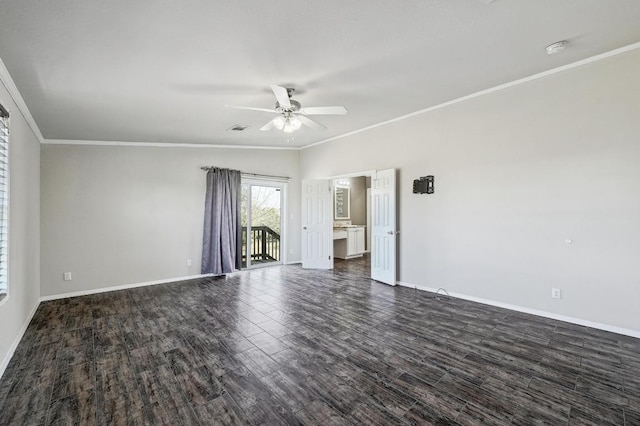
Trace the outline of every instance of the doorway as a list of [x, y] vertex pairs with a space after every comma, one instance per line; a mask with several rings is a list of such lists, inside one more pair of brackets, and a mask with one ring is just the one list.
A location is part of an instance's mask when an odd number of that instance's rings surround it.
[[283, 247], [283, 237], [284, 200], [285, 184], [281, 183], [266, 181], [243, 179], [241, 195], [242, 259], [242, 268], [251, 268], [282, 263]]
[[[354, 173], [317, 180], [302, 180], [302, 268], [334, 269], [334, 239], [347, 238], [346, 246], [351, 247], [349, 240], [350, 231], [342, 229], [346, 226], [350, 228], [354, 225], [347, 218], [347, 224], [334, 220], [338, 210], [350, 218], [351, 205], [346, 203], [346, 194], [351, 191], [342, 191], [338, 200], [334, 200], [336, 194], [333, 182], [337, 179], [351, 177], [370, 176], [371, 180], [370, 196], [367, 201], [370, 207], [367, 219], [369, 231], [370, 275], [372, 279], [392, 285], [396, 285], [397, 240], [396, 207], [396, 169], [388, 169]], [[354, 258], [353, 253], [347, 252], [346, 258]], [[353, 234], [362, 236], [362, 232]], [[354, 247], [358, 247], [357, 240]]]

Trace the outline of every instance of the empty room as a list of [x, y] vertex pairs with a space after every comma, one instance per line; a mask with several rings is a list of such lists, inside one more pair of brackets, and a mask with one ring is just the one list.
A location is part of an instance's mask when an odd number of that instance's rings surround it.
[[640, 425], [640, 32], [640, 2], [633, 0], [550, 0], [192, 1], [2, 0], [0, 10], [0, 425], [477, 425], [481, 424]]

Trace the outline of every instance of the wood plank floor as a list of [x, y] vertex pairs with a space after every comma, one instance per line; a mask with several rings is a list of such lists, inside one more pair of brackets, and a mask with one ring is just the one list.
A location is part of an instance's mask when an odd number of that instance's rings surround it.
[[298, 266], [278, 266], [237, 273], [224, 278], [195, 280], [42, 303], [0, 382], [0, 425], [39, 424], [155, 424], [322, 424], [555, 424], [640, 425], [640, 340], [456, 299], [435, 299], [431, 293], [382, 285], [360, 276], [367, 269], [365, 260], [336, 261], [336, 271], [304, 271]]

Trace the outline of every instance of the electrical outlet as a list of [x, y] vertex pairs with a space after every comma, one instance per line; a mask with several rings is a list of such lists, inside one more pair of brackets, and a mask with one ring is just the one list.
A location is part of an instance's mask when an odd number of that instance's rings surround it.
[[186, 266], [192, 266], [192, 261], [191, 259], [187, 259], [186, 264]]
[[63, 273], [63, 280], [66, 281], [70, 281], [72, 280], [72, 276], [71, 272], [67, 272]]
[[561, 299], [561, 290], [557, 288], [552, 288], [551, 297], [555, 299]]

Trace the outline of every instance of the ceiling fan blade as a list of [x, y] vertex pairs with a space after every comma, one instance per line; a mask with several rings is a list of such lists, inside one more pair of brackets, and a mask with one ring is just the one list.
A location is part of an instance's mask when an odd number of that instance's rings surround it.
[[274, 126], [273, 121], [275, 120], [270, 120], [270, 121], [259, 129], [262, 131], [266, 131], [270, 130], [274, 128]]
[[297, 112], [301, 114], [308, 115], [347, 115], [347, 109], [343, 106], [325, 106], [323, 107], [312, 107], [302, 108]]
[[327, 128], [323, 125], [303, 115], [298, 115], [296, 116], [300, 121], [301, 123], [307, 126], [316, 130], [323, 130]]
[[227, 105], [223, 105], [227, 108], [241, 109], [248, 110], [258, 111], [265, 112], [276, 113], [276, 111], [272, 109], [261, 108], [251, 107], [241, 106]]
[[284, 108], [291, 108], [291, 104], [289, 98], [288, 92], [286, 88], [280, 86], [274, 85], [272, 85], [271, 88], [280, 106]]

